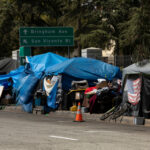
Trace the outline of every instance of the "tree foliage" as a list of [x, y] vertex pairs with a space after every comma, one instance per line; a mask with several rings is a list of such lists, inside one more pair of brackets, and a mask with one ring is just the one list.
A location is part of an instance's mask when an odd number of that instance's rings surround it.
[[[46, 26], [50, 27], [55, 26], [70, 26], [74, 28], [75, 44], [74, 48], [78, 49], [78, 55], [80, 55], [81, 48], [92, 47], [99, 47], [103, 48], [111, 46], [109, 41], [113, 40], [115, 43], [115, 54], [120, 55], [133, 55], [137, 59], [143, 59], [149, 56], [150, 48], [150, 5], [149, 0], [83, 0], [63, 0], [65, 1], [57, 0], [2, 0], [0, 3], [0, 18], [1, 16], [0, 25], [0, 56], [10, 56], [12, 50], [19, 48], [19, 28], [22, 26]], [[64, 53], [66, 51], [61, 51]]]
[[[133, 54], [133, 57], [137, 60], [141, 60], [149, 57], [150, 53], [150, 14], [150, 5], [149, 0], [142, 0], [144, 1], [139, 1], [139, 5], [134, 6], [129, 9], [129, 13], [128, 18], [124, 23], [120, 24], [121, 31], [120, 38], [120, 43], [122, 50], [123, 48], [124, 53], [128, 53]], [[128, 49], [128, 51], [125, 50]]]

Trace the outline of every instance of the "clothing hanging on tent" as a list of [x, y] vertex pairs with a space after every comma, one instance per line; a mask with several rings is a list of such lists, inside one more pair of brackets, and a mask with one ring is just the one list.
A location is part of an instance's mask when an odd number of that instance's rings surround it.
[[[138, 78], [137, 79], [130, 82], [131, 84], [130, 83], [130, 87], [131, 87], [132, 85], [133, 90], [131, 93], [130, 90], [129, 91], [128, 89], [128, 100], [131, 104], [135, 105], [138, 104], [138, 103], [140, 100], [141, 93], [140, 95], [141, 89], [141, 80], [142, 79]], [[130, 89], [132, 88], [130, 88], [129, 87], [129, 84], [128, 87], [129, 89]]]

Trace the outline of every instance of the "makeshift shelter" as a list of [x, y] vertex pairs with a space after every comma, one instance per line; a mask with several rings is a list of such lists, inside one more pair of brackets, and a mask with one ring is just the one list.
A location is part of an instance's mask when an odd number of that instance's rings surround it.
[[51, 67], [46, 68], [46, 75], [55, 75], [62, 74], [63, 78], [62, 80], [63, 88], [67, 90], [71, 88], [71, 82], [74, 80], [80, 80], [95, 81], [99, 78], [105, 78], [105, 79], [110, 81], [115, 78], [121, 78], [121, 74], [122, 75], [120, 70], [119, 67], [117, 67], [95, 59], [87, 58], [75, 57], [77, 58], [72, 58], [63, 62], [60, 64], [55, 65]]
[[[74, 81], [79, 80], [86, 80], [90, 82], [96, 81], [99, 78], [104, 78], [108, 80], [111, 80], [115, 78], [121, 78], [121, 73], [119, 68], [109, 64], [94, 59], [86, 58], [73, 58], [69, 59], [55, 54], [53, 53], [46, 53], [44, 54], [38, 55], [31, 57], [27, 57], [27, 61], [28, 63], [24, 66], [26, 67], [21, 67], [17, 70], [13, 71], [7, 75], [1, 76], [0, 77], [0, 81], [2, 82], [7, 79], [11, 77], [13, 80], [13, 92], [18, 104], [22, 104], [24, 107], [25, 111], [30, 112], [32, 111], [32, 105], [34, 93], [38, 85], [39, 81], [43, 80], [45, 76], [61, 75], [63, 77], [61, 78], [62, 86], [63, 90], [69, 90], [71, 87], [71, 83], [74, 79]], [[55, 87], [61, 83], [57, 82], [56, 81], [56, 86], [54, 86], [54, 88], [52, 92], [54, 94], [53, 96], [49, 95], [47, 103], [50, 108], [51, 107], [56, 108], [55, 102], [56, 94], [57, 87]], [[53, 102], [51, 102], [51, 99], [53, 99]]]
[[144, 61], [137, 63], [131, 65], [123, 69], [123, 103], [127, 102], [131, 103], [131, 110], [129, 110], [128, 115], [139, 116], [143, 117], [150, 118], [150, 99], [149, 101], [150, 93], [150, 61], [148, 60], [144, 60]]
[[28, 67], [29, 71], [30, 70], [33, 72], [45, 72], [45, 70], [49, 67], [51, 67], [57, 64], [61, 63], [66, 60], [69, 59], [64, 57], [63, 57], [53, 53], [49, 52], [49, 53], [42, 54], [40, 55], [36, 55], [32, 57], [29, 57], [28, 55], [27, 60], [29, 66]]
[[[92, 84], [96, 81], [97, 83], [97, 79], [102, 78], [110, 81], [114, 79], [115, 78], [121, 78], [121, 74], [122, 75], [120, 70], [119, 67], [114, 66], [98, 60], [89, 58], [76, 57], [67, 60], [59, 64], [55, 65], [51, 67], [46, 68], [46, 75], [61, 75], [62, 77], [62, 87], [64, 96], [63, 97], [62, 105], [62, 109], [68, 109], [72, 104], [76, 96], [75, 95], [77, 94], [73, 93], [70, 95], [68, 95], [68, 92], [74, 88], [70, 85], [72, 85], [71, 83], [75, 81], [79, 81], [84, 80], [88, 81], [88, 85], [91, 86], [95, 86], [95, 84]], [[84, 93], [85, 92], [81, 90], [79, 95], [82, 100], [80, 101], [83, 101]]]
[[63, 57], [55, 54], [53, 53], [48, 53], [44, 54], [38, 55], [31, 57], [27, 57], [27, 62], [28, 62], [25, 66], [25, 67], [22, 66], [17, 69], [12, 71], [8, 74], [4, 75], [0, 75], [0, 85], [9, 84], [8, 81], [9, 78], [12, 78], [13, 82], [13, 92], [18, 104], [20, 104], [24, 105], [24, 107], [25, 111], [30, 112], [31, 112], [32, 108], [31, 109], [33, 98], [34, 92], [37, 86], [39, 81], [43, 78], [45, 74], [45, 70], [48, 66], [52, 66], [56, 64], [60, 63], [68, 59], [68, 58]]
[[17, 93], [16, 98], [17, 102], [21, 104], [26, 104], [25, 110], [28, 111], [29, 111], [32, 109], [27, 107], [31, 107], [31, 104], [28, 103], [32, 103], [33, 99], [33, 96], [36, 88], [39, 82], [45, 75], [45, 70], [48, 66], [52, 66], [63, 62], [64, 61], [68, 59], [68, 58], [63, 57], [50, 52], [44, 54], [38, 55], [31, 57], [27, 57], [27, 62], [28, 62], [25, 67], [24, 73], [22, 73], [22, 76], [18, 81], [14, 89], [15, 89], [15, 93]]

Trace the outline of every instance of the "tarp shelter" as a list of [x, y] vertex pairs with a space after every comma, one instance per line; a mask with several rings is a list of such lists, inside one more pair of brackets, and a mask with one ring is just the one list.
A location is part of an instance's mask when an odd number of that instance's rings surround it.
[[7, 58], [0, 60], [0, 75], [3, 74], [7, 74], [11, 71], [16, 69], [17, 67], [17, 61], [10, 58]]
[[31, 57], [27, 57], [28, 64], [23, 69], [22, 67], [19, 69], [11, 72], [10, 74], [6, 75], [0, 76], [0, 81], [6, 80], [11, 76], [14, 82], [13, 89], [14, 93], [19, 104], [23, 104], [26, 111], [30, 112], [31, 110], [33, 95], [37, 85], [40, 80], [47, 75], [56, 75], [60, 74], [63, 76], [62, 79], [62, 85], [65, 90], [69, 90], [71, 87], [71, 82], [74, 80], [82, 80], [95, 81], [99, 78], [104, 78], [108, 80], [111, 80], [115, 78], [121, 78], [121, 73], [119, 68], [109, 64], [103, 62], [98, 60], [87, 58], [73, 58], [69, 59], [55, 54], [53, 53], [47, 53], [39, 55], [38, 55]]
[[130, 93], [128, 92], [134, 93], [134, 81], [138, 80], [136, 79], [141, 79], [140, 97], [140, 101], [135, 105], [131, 104], [132, 108], [129, 112], [130, 115], [137, 116], [143, 116], [147, 118], [150, 118], [150, 98], [149, 100], [150, 94], [150, 61], [148, 60], [141, 61], [143, 62], [133, 64], [123, 69], [123, 103], [129, 101], [130, 95], [129, 95]]
[[63, 62], [64, 61], [68, 59], [68, 58], [63, 57], [53, 53], [48, 52], [50, 53], [40, 54], [42, 55], [36, 55], [32, 57], [29, 57], [28, 55], [27, 59], [28, 65], [29, 63], [29, 68], [27, 69], [29, 69], [33, 72], [42, 72], [46, 70], [46, 68], [50, 67]]
[[[27, 105], [28, 104], [32, 101], [33, 97], [33, 94], [38, 83], [45, 75], [45, 71], [47, 67], [53, 66], [57, 64], [59, 64], [68, 59], [68, 58], [63, 57], [49, 52], [44, 54], [38, 55], [31, 57], [27, 57], [27, 62], [29, 63], [25, 66], [25, 70], [23, 75], [22, 73], [22, 79], [18, 80], [17, 87], [16, 85], [17, 101], [21, 104], [26, 104], [26, 105], [27, 107], [32, 105]], [[25, 108], [25, 110], [28, 110], [28, 108]]]
[[63, 86], [67, 91], [70, 87], [71, 89], [71, 82], [74, 80], [82, 80], [95, 81], [99, 78], [105, 78], [105, 79], [110, 81], [114, 79], [115, 78], [121, 78], [121, 73], [119, 67], [117, 67], [107, 63], [95, 59], [87, 58], [76, 57], [65, 61], [60, 64], [48, 67], [47, 69], [46, 67], [46, 74], [49, 75], [53, 74], [55, 75], [62, 74], [63, 76]]
[[22, 66], [15, 70], [10, 72], [9, 74], [4, 75], [0, 75], [0, 84], [5, 84], [10, 77], [12, 78], [14, 83], [13, 86], [13, 91], [15, 96], [18, 103], [19, 104], [23, 104], [24, 106], [25, 111], [30, 112], [32, 104], [33, 96], [34, 91], [38, 83], [43, 76], [44, 78], [45, 73], [45, 69], [49, 66], [52, 66], [62, 62], [68, 59], [68, 58], [63, 57], [55, 54], [53, 53], [47, 53], [45, 54], [38, 55], [31, 57], [27, 57], [28, 63], [25, 67], [25, 68]]

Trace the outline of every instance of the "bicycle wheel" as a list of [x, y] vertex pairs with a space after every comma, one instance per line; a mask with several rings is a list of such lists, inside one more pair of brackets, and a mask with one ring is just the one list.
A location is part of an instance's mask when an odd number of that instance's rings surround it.
[[112, 117], [112, 120], [116, 119], [123, 115], [127, 110], [129, 107], [127, 103], [126, 103], [121, 107], [120, 107], [118, 111], [116, 111]]
[[100, 120], [104, 120], [113, 114], [114, 110], [115, 110], [115, 106], [113, 107], [105, 113], [100, 117]]

